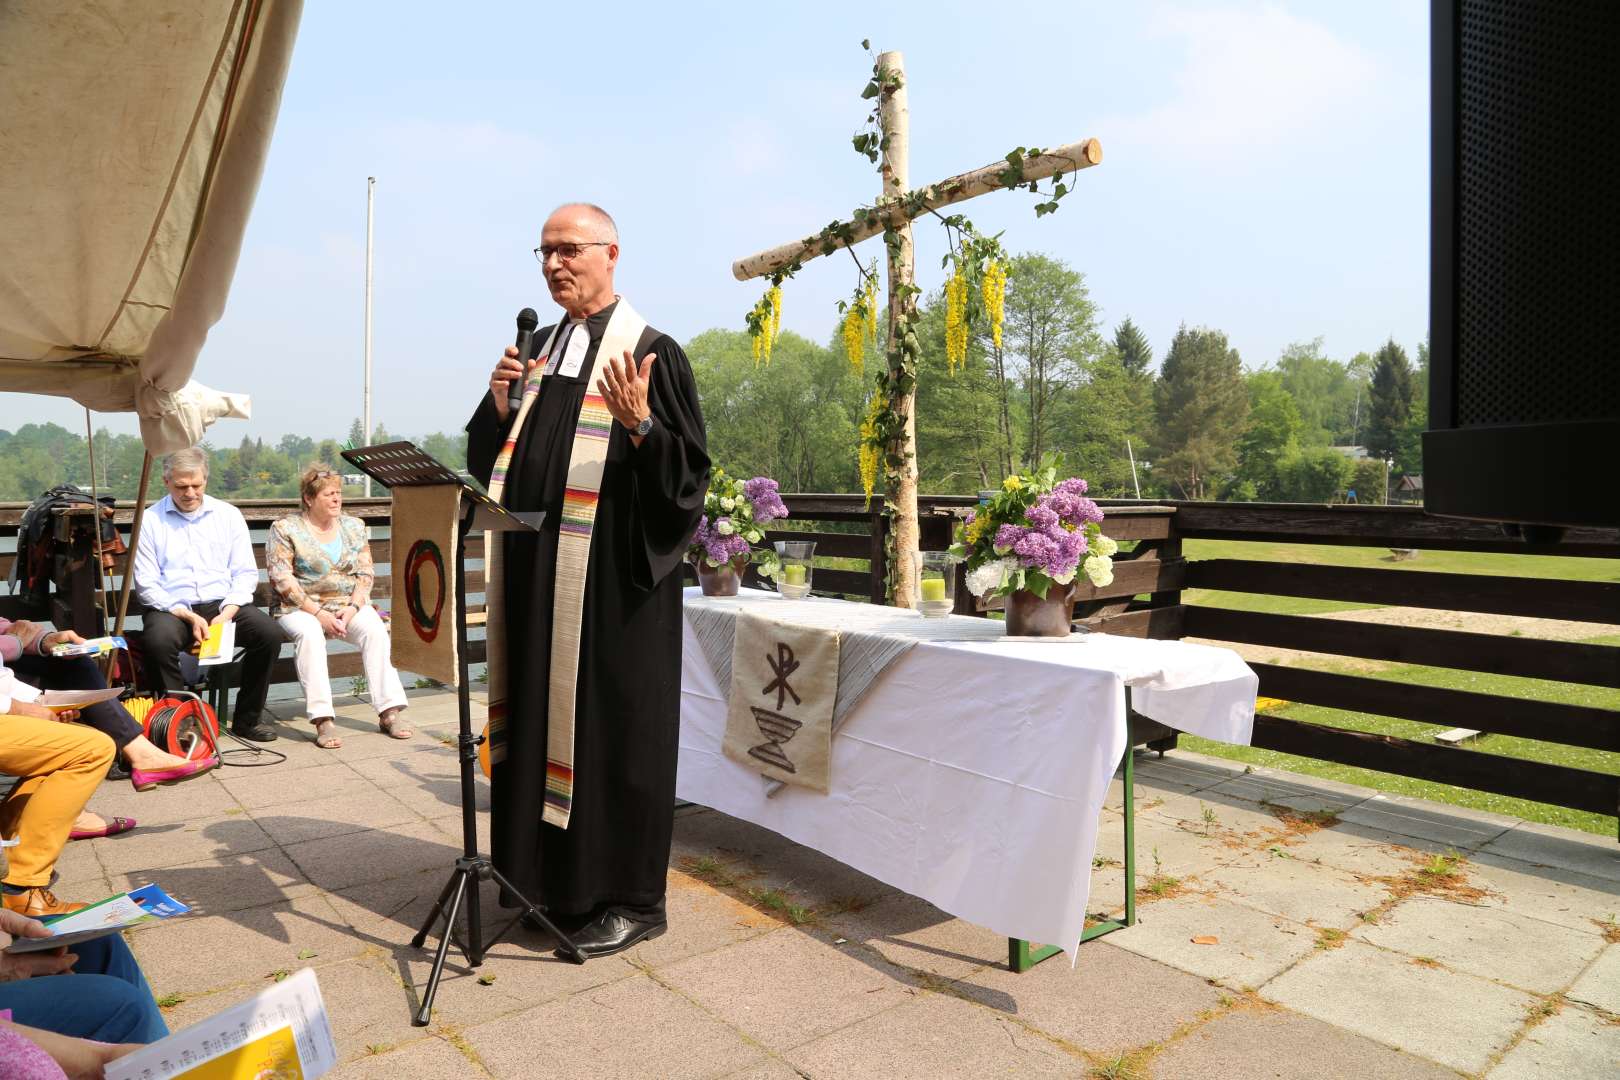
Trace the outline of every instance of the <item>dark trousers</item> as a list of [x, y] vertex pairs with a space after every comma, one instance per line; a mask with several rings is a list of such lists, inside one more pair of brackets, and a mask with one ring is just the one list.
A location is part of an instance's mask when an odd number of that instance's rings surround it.
[[[236, 645], [244, 649], [240, 687], [231, 716], [231, 728], [245, 730], [259, 725], [267, 696], [271, 671], [286, 638], [278, 624], [259, 608], [249, 605], [239, 608], [234, 618]], [[192, 649], [195, 639], [190, 624], [163, 610], [149, 608], [143, 615], [143, 655], [148, 679], [161, 691], [183, 689], [185, 685], [180, 672], [180, 653]], [[217, 600], [191, 604], [191, 610], [209, 620], [216, 616], [223, 604]]]
[[[57, 658], [56, 657], [21, 656], [10, 667], [27, 683], [44, 690], [93, 690], [107, 688], [107, 682], [96, 662], [90, 657]], [[87, 707], [80, 712], [79, 722], [104, 733], [114, 741], [116, 753], [121, 754], [128, 743], [143, 732], [143, 728], [118, 701], [108, 701]]]

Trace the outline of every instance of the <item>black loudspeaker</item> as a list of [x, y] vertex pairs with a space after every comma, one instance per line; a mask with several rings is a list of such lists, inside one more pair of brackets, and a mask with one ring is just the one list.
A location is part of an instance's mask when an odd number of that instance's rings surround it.
[[1613, 0], [1434, 0], [1432, 36], [1432, 192], [1430, 428], [1423, 436], [1425, 506], [1433, 514], [1529, 524], [1620, 526], [1620, 78], [1620, 4]]

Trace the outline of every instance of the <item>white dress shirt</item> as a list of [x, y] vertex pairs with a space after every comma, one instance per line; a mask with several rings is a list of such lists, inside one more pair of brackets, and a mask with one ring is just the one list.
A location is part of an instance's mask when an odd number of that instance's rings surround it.
[[212, 600], [239, 607], [250, 605], [259, 577], [248, 528], [241, 512], [233, 506], [205, 494], [201, 508], [190, 514], [179, 511], [170, 495], [155, 503], [144, 519], [134, 562], [137, 598], [147, 607], [169, 610], [178, 605], [190, 606]]

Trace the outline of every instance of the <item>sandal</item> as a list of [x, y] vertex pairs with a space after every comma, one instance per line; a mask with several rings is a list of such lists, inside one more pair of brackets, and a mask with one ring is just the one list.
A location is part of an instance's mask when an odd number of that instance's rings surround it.
[[400, 725], [400, 710], [396, 709], [387, 714], [379, 716], [378, 723], [380, 732], [392, 738], [402, 740], [412, 738], [414, 733], [411, 729]]
[[342, 745], [342, 739], [331, 730], [336, 725], [333, 717], [323, 717], [312, 721], [315, 727], [315, 744], [321, 749], [339, 749]]

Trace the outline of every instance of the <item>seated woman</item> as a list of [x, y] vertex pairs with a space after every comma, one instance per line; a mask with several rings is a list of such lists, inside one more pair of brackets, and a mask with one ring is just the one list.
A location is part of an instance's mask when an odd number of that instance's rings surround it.
[[359, 647], [366, 680], [382, 732], [400, 740], [413, 736], [398, 718], [408, 703], [400, 678], [391, 663], [388, 630], [368, 600], [375, 575], [365, 525], [356, 517], [342, 515], [341, 476], [319, 464], [308, 466], [301, 479], [302, 512], [279, 519], [272, 525], [266, 548], [266, 567], [274, 595], [272, 613], [296, 647], [295, 665], [306, 700], [306, 712], [314, 727], [318, 747], [339, 749], [327, 662], [326, 639], [340, 638]]
[[63, 721], [76, 718], [72, 712], [55, 713], [33, 702], [40, 692], [15, 679], [13, 673], [0, 662], [0, 772], [19, 778], [16, 784], [0, 803], [0, 837], [19, 842], [8, 850], [8, 867], [0, 886], [0, 908], [32, 917], [66, 914], [87, 905], [59, 900], [50, 889], [54, 868], [76, 820], [106, 774], [114, 753], [113, 741], [101, 732]]
[[[36, 624], [21, 620], [14, 622], [0, 618], [0, 658], [22, 681], [34, 688], [50, 690], [104, 690], [108, 685], [97, 664], [89, 657], [52, 657], [49, 652], [56, 644], [80, 644], [84, 640], [74, 631], [48, 631]], [[129, 778], [137, 791], [147, 791], [161, 784], [170, 784], [193, 778], [217, 766], [218, 760], [212, 754], [190, 761], [159, 749], [144, 736], [142, 727], [117, 700], [90, 705], [79, 713], [80, 721], [113, 739], [116, 756], [130, 766]], [[110, 824], [103, 822], [107, 832], [95, 833], [93, 827], [86, 831], [94, 835], [111, 835], [134, 825], [128, 818]]]
[[121, 937], [115, 935], [77, 944], [71, 949], [8, 955], [3, 951], [14, 939], [49, 936], [45, 927], [36, 920], [0, 909], [0, 1014], [11, 1014], [0, 1021], [0, 1076], [25, 1075], [51, 1076], [49, 1070], [28, 1074], [15, 1067], [19, 1060], [38, 1068], [44, 1063], [26, 1056], [30, 1043], [41, 1050], [70, 1076], [100, 1075], [103, 1065], [169, 1033], [137, 962]]

